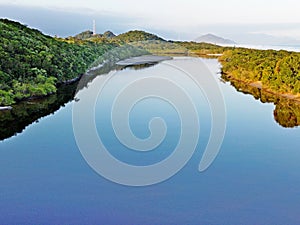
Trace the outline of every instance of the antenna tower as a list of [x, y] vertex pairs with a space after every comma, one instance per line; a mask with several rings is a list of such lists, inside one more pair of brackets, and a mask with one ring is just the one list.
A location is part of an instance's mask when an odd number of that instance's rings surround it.
[[96, 22], [97, 21], [93, 20], [93, 35], [96, 35]]

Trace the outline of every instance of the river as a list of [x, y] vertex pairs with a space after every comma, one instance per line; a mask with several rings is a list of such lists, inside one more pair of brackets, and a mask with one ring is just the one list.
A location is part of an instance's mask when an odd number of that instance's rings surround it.
[[[148, 67], [128, 68], [121, 70], [114, 70], [107, 75], [95, 76], [82, 84], [73, 101], [74, 89], [70, 91], [71, 95], [64, 100], [59, 94], [56, 98], [62, 100], [50, 110], [49, 114], [35, 108], [34, 112], [40, 112], [39, 119], [33, 118], [15, 129], [10, 126], [9, 133], [1, 136], [4, 140], [0, 142], [0, 224], [211, 224], [300, 224], [300, 161], [299, 122], [297, 118], [299, 105], [276, 98], [275, 103], [281, 102], [275, 114], [275, 104], [265, 99], [262, 93], [235, 85], [236, 88], [220, 79], [220, 64], [214, 59], [175, 58], [179, 63], [199, 60], [207, 66], [211, 72], [203, 75], [213, 77], [223, 96], [226, 110], [219, 112], [226, 116], [226, 130], [222, 144], [216, 157], [205, 171], [199, 172], [198, 167], [210, 138], [214, 115], [211, 111], [208, 99], [205, 95], [205, 88], [200, 91], [172, 66], [177, 72], [169, 73], [170, 65], [162, 63]], [[83, 110], [83, 114], [74, 112], [76, 105], [81, 104], [85, 96], [96, 95], [94, 119], [95, 129], [105, 146], [111, 150], [111, 155], [126, 163], [139, 167], [152, 165], [169, 157], [177, 146], [183, 124], [180, 120], [182, 116], [176, 109], [186, 108], [187, 103], [182, 101], [176, 105], [152, 95], [142, 101], [137, 101], [130, 113], [128, 122], [136, 138], [145, 139], [151, 135], [148, 125], [152, 118], [162, 117], [167, 130], [164, 138], [153, 151], [139, 152], [130, 150], [116, 137], [114, 128], [111, 122], [111, 108], [114, 102], [114, 96], [127, 84], [140, 78], [147, 79], [162, 73], [164, 81], [175, 79], [185, 90], [191, 98], [199, 119], [199, 139], [196, 144], [192, 157], [177, 173], [159, 182], [153, 181], [152, 185], [143, 185], [128, 186], [123, 183], [140, 182], [135, 180], [113, 181], [91, 168], [89, 160], [84, 158], [84, 148], [93, 146], [80, 146], [80, 141], [74, 133], [86, 139], [84, 143], [92, 143], [92, 137], [89, 130], [75, 130], [86, 125], [90, 110]], [[103, 88], [103, 95], [92, 92], [99, 89], [108, 76], [111, 84]], [[117, 111], [117, 117], [123, 118], [122, 111]], [[197, 125], [197, 120], [191, 121], [192, 117], [186, 121]], [[25, 116], [30, 117], [30, 110], [26, 110]], [[281, 114], [287, 107], [289, 111]], [[10, 117], [12, 121], [18, 117]], [[77, 124], [74, 128], [74, 119]]]

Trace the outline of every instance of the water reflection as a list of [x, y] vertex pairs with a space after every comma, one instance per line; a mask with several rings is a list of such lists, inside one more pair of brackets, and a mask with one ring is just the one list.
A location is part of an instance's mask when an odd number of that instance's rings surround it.
[[13, 109], [9, 111], [0, 111], [0, 140], [3, 140], [22, 132], [27, 126], [33, 123], [38, 120], [38, 119], [53, 113], [58, 110], [74, 98], [75, 93], [77, 85], [77, 83], [68, 85], [64, 85], [59, 88], [56, 94], [49, 96], [45, 98], [34, 100], [21, 102], [18, 104], [13, 106]]
[[[21, 102], [13, 106], [13, 110], [0, 111], [0, 141], [4, 140], [22, 132], [27, 126], [37, 121], [41, 118], [51, 114], [58, 110], [66, 104], [74, 99], [76, 92], [84, 88], [98, 76], [101, 75], [106, 74], [113, 70], [121, 70], [128, 67], [117, 66], [114, 62], [109, 62], [96, 69], [89, 71], [87, 74], [83, 75], [79, 83], [78, 82], [71, 84], [66, 85], [62, 85], [58, 90], [56, 94], [43, 98], [34, 100]], [[146, 64], [144, 65], [140, 65], [129, 67], [133, 69], [138, 70], [150, 67], [156, 64]]]
[[[73, 100], [76, 92], [84, 88], [98, 76], [101, 75], [106, 74], [113, 70], [121, 70], [128, 67], [117, 66], [114, 62], [106, 63], [100, 67], [90, 71], [82, 77], [79, 84], [77, 83], [61, 86], [55, 94], [45, 98], [31, 101], [22, 102], [14, 106], [12, 110], [8, 111], [0, 111], [0, 141], [8, 138], [22, 132], [27, 126], [35, 122], [40, 118], [53, 113], [61, 108], [67, 103]], [[239, 81], [231, 80], [231, 85], [235, 87], [236, 90], [245, 94], [251, 94], [255, 99], [259, 100], [263, 103], [275, 103], [274, 116], [275, 121], [283, 127], [288, 128], [296, 127], [300, 125], [300, 102], [282, 97], [268, 92]], [[145, 64], [143, 65], [131, 66], [130, 69], [139, 70], [153, 66], [154, 64]], [[226, 81], [230, 81], [225, 76], [221, 76]]]
[[[263, 103], [275, 103], [274, 116], [275, 121], [283, 127], [287, 128], [291, 128], [296, 127], [300, 125], [300, 102], [295, 100], [286, 98], [269, 92], [265, 90], [252, 86], [244, 82], [239, 81], [235, 80], [230, 80], [231, 85], [239, 92], [246, 94], [251, 94], [255, 99], [259, 100]], [[225, 76], [221, 76], [224, 80], [229, 81]]]
[[154, 66], [158, 64], [158, 62], [154, 63], [149, 63], [136, 65], [124, 66], [119, 66], [115, 69], [120, 70], [122, 70], [128, 68], [128, 69], [139, 70], [148, 68]]

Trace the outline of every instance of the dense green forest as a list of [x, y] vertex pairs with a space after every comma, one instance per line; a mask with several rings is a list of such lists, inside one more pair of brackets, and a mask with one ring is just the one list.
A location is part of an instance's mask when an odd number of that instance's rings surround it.
[[[63, 38], [54, 38], [43, 34], [39, 31], [28, 27], [19, 23], [5, 19], [0, 19], [0, 105], [10, 105], [27, 98], [45, 96], [56, 92], [58, 85], [78, 77], [92, 67], [97, 65], [105, 60], [115, 58], [115, 60], [127, 58], [126, 57], [152, 53], [158, 53], [187, 54], [187, 46], [191, 49], [205, 49], [211, 50], [216, 47], [212, 45], [199, 45], [184, 43], [182, 45], [170, 41], [168, 42], [158, 36], [142, 31], [130, 31], [116, 36], [112, 32], [108, 31], [103, 34], [93, 35], [91, 31], [85, 31], [73, 37]], [[133, 42], [137, 44], [127, 45]]]
[[155, 41], [153, 40], [165, 41], [165, 40], [153, 34], [138, 30], [133, 30], [135, 31], [129, 31], [125, 33], [119, 34], [121, 35], [116, 35], [112, 32], [111, 31], [107, 31], [102, 34], [98, 34], [94, 35], [92, 31], [85, 31], [73, 37], [69, 37], [68, 39], [72, 39], [73, 38], [79, 40], [88, 40], [97, 41], [104, 41], [108, 39], [109, 39], [110, 42], [119, 43], [129, 43], [143, 41]]
[[134, 30], [136, 31], [130, 31], [119, 35], [113, 38], [117, 41], [128, 43], [134, 42], [147, 41], [152, 41], [156, 40], [160, 41], [164, 41], [165, 40], [161, 38], [156, 35], [152, 34], [142, 31]]
[[263, 88], [277, 93], [286, 94], [291, 94], [295, 95], [300, 94], [300, 53], [284, 51], [248, 49], [244, 48], [224, 47], [205, 43], [185, 42], [177, 42], [177, 44], [187, 49], [192, 53], [201, 56], [209, 54], [224, 54], [219, 59], [222, 65], [222, 70], [223, 76], [228, 80], [236, 79], [248, 83], [252, 83], [256, 82]]
[[[143, 32], [128, 32], [115, 39], [111, 32], [107, 32], [102, 35], [91, 37], [90, 32], [86, 32], [76, 37], [70, 37], [65, 39], [52, 37], [44, 35], [39, 31], [28, 27], [16, 22], [5, 19], [0, 19], [0, 105], [10, 105], [23, 99], [30, 97], [45, 96], [56, 92], [58, 85], [78, 77], [92, 67], [95, 61], [100, 62], [99, 60], [106, 52], [123, 44], [129, 39], [140, 38], [147, 34]], [[129, 46], [125, 48], [119, 49], [119, 53], [112, 53], [115, 58], [119, 59], [148, 53], [144, 50]], [[113, 57], [109, 55], [106, 57]]]
[[115, 46], [112, 44], [99, 44], [91, 42], [77, 43], [70, 43], [47, 36], [43, 35], [40, 31], [28, 28], [20, 23], [15, 22], [4, 19], [0, 19], [0, 105], [8, 105], [25, 98], [30, 97], [47, 95], [56, 92], [56, 85], [79, 76], [85, 72], [93, 61], [100, 55]]
[[257, 82], [264, 88], [275, 92], [300, 94], [300, 53], [282, 51], [235, 48], [223, 47], [204, 43], [167, 41], [155, 35], [141, 31], [130, 31], [116, 36], [112, 32], [108, 31], [103, 34], [93, 35], [91, 31], [85, 31], [74, 37], [62, 38], [55, 38], [44, 35], [39, 31], [15, 22], [0, 18], [0, 105], [10, 105], [30, 97], [45, 96], [56, 92], [58, 85], [78, 77], [89, 69], [108, 59], [120, 60], [128, 57], [152, 53], [159, 54], [171, 54], [196, 55], [203, 56], [209, 54], [224, 54], [219, 59], [222, 65], [223, 76], [227, 79], [241, 80], [250, 83]]
[[238, 48], [225, 51], [221, 59], [223, 75], [230, 79], [235, 79], [244, 81], [249, 83], [258, 82], [262, 85], [262, 88], [268, 89], [278, 93], [283, 93], [300, 94], [300, 53], [284, 51], [266, 50], [259, 50]]
[[0, 141], [3, 140], [23, 131], [23, 129], [40, 118], [48, 115], [56, 111], [67, 103], [72, 100], [75, 94], [77, 87], [77, 83], [67, 85], [63, 85], [58, 89], [56, 93], [44, 98], [35, 99], [30, 101], [24, 101], [20, 102], [14, 106], [11, 110], [7, 111], [0, 111]]

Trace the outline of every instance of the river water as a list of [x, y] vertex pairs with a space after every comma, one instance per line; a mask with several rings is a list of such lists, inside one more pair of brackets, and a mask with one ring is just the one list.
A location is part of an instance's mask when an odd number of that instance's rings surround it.
[[[212, 117], [207, 99], [203, 93], [199, 92], [199, 98], [194, 98], [194, 105], [199, 113], [200, 131], [199, 139], [193, 156], [179, 172], [165, 181], [147, 186], [135, 187], [118, 184], [107, 179], [95, 172], [84, 158], [77, 144], [74, 132], [73, 114], [75, 105], [82, 101], [81, 93], [86, 93], [101, 84], [103, 77], [112, 76], [112, 87], [121, 87], [129, 77], [149, 76], [160, 73], [173, 79], [176, 74], [169, 74], [161, 63], [147, 68], [127, 68], [94, 78], [79, 92], [74, 101], [67, 99], [47, 115], [43, 112], [37, 122], [30, 121], [24, 130], [18, 128], [16, 136], [3, 135], [4, 140], [0, 142], [0, 223], [5, 224], [300, 224], [300, 131], [297, 121], [287, 128], [291, 116], [277, 118], [284, 109], [280, 108], [274, 114], [274, 103], [263, 103], [247, 93], [251, 91], [238, 92], [231, 84], [220, 81], [220, 66], [216, 59], [201, 59], [210, 70], [213, 76], [223, 95], [226, 108], [226, 132], [218, 155], [209, 168], [203, 172], [199, 172], [198, 167], [211, 133]], [[148, 122], [154, 117], [160, 117], [164, 119], [167, 130], [165, 138], [155, 150], [146, 153], [131, 151], [118, 140], [111, 125], [109, 110], [112, 104], [116, 88], [108, 88], [102, 99], [98, 99], [95, 104], [95, 127], [104, 144], [111, 150], [111, 154], [124, 162], [139, 166], [151, 165], [168, 157], [176, 146], [181, 133], [180, 115], [176, 111], [176, 106], [157, 98], [151, 97], [135, 105], [129, 117], [129, 123], [134, 134], [143, 140], [149, 136]], [[197, 88], [190, 84], [187, 89], [192, 92], [191, 97], [197, 97]], [[297, 107], [287, 103], [294, 113]], [[84, 124], [86, 119], [84, 113], [81, 118]], [[174, 60], [196, 60], [191, 58], [179, 59]], [[182, 80], [181, 85], [188, 85]]]

